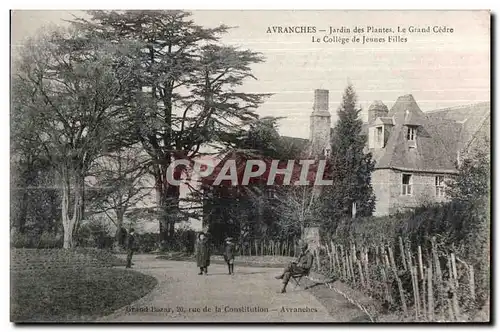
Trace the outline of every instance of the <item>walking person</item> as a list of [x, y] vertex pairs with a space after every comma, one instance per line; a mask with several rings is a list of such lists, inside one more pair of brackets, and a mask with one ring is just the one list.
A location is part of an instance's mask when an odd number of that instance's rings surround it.
[[234, 263], [235, 249], [235, 245], [232, 241], [234, 240], [230, 237], [227, 237], [225, 241], [224, 254], [224, 258], [228, 268], [229, 275], [234, 275]]
[[208, 272], [208, 267], [210, 264], [210, 250], [208, 240], [206, 234], [201, 231], [198, 236], [198, 240], [196, 244], [195, 249], [196, 249], [195, 254], [197, 265], [201, 271], [197, 274], [201, 275], [204, 273], [206, 276]]
[[132, 227], [127, 238], [127, 263], [126, 268], [131, 268], [132, 262], [132, 258], [133, 254], [136, 249], [136, 242], [135, 235], [135, 231]]
[[292, 275], [307, 275], [312, 267], [313, 263], [314, 256], [308, 249], [307, 243], [303, 242], [301, 245], [301, 252], [297, 260], [290, 262], [288, 266], [286, 267], [281, 275], [274, 277], [277, 279], [283, 279], [283, 286], [280, 293], [285, 293], [287, 285]]

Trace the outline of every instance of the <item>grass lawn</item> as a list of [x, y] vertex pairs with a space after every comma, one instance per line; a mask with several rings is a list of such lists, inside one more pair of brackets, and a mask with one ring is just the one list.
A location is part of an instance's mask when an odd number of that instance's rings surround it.
[[124, 306], [147, 294], [156, 286], [157, 282], [155, 278], [134, 271], [110, 268], [61, 268], [57, 269], [39, 269], [33, 270], [11, 271], [11, 322], [57, 322], [88, 321], [109, 314], [115, 310]]

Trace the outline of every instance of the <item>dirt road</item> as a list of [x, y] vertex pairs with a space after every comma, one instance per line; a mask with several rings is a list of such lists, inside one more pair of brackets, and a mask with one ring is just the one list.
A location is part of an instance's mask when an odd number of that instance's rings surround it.
[[149, 294], [132, 304], [115, 312], [111, 315], [101, 318], [99, 322], [264, 322], [345, 322], [346, 318], [341, 309], [348, 308], [352, 313], [353, 307], [341, 297], [335, 297], [332, 301], [337, 301], [339, 310], [329, 312], [311, 293], [300, 288], [294, 288], [291, 282], [285, 294], [278, 293], [281, 283], [273, 277], [281, 271], [275, 268], [243, 267], [235, 266], [235, 275], [228, 275], [225, 265], [212, 264], [208, 271], [208, 275], [199, 275], [195, 263], [174, 261], [158, 260], [152, 255], [137, 255], [134, 259], [133, 269], [156, 277], [159, 281], [157, 287]]

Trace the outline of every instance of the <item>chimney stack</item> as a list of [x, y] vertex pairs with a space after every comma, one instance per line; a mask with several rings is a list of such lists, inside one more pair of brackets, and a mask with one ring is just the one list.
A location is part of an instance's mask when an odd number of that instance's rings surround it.
[[320, 89], [316, 89], [314, 92], [314, 101], [313, 110], [316, 111], [328, 111], [329, 107], [328, 105], [329, 103], [329, 90]]
[[325, 151], [330, 148], [331, 117], [329, 110], [329, 90], [319, 89], [314, 90], [314, 101], [313, 110], [310, 117], [310, 155], [316, 157], [325, 155]]

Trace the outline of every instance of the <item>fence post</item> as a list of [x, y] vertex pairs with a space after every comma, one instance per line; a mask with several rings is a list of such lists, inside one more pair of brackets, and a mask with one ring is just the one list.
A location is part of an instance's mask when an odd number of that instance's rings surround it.
[[385, 248], [381, 245], [379, 249], [379, 254], [381, 255], [380, 260], [382, 261], [381, 264], [382, 270], [381, 268], [383, 283], [384, 281], [385, 290], [388, 301], [392, 304], [393, 302], [391, 288], [389, 288], [389, 282], [388, 278], [389, 264], [387, 255], [385, 251]]
[[[434, 236], [431, 239], [432, 250], [431, 248], [435, 267], [435, 277], [437, 284], [438, 293], [438, 297], [439, 301], [441, 301], [445, 298], [444, 293], [442, 275], [439, 258], [437, 252], [436, 244], [436, 240]], [[444, 314], [443, 307], [442, 303], [438, 303], [440, 304], [441, 312], [442, 316]]]
[[352, 245], [350, 248], [349, 255], [347, 255], [349, 258], [349, 266], [352, 279], [353, 284], [357, 283], [356, 282], [355, 274], [354, 273], [353, 262]]
[[343, 247], [341, 247], [341, 260], [343, 267], [343, 272], [344, 280], [347, 281], [348, 281], [350, 277], [349, 274], [349, 269], [347, 263], [347, 256], [344, 250], [343, 251]]
[[475, 288], [474, 273], [474, 269], [472, 265], [469, 265], [469, 286], [471, 298], [473, 302], [474, 306], [475, 304], [476, 297], [475, 294]]
[[362, 267], [361, 262], [360, 260], [357, 260], [357, 264], [360, 276], [361, 285], [364, 287], [366, 287], [365, 281], [364, 278], [363, 271]]
[[405, 252], [403, 243], [402, 238], [403, 237], [399, 236], [399, 244], [401, 256], [402, 265], [405, 271], [407, 270], [407, 266], [405, 260]]
[[424, 267], [423, 270], [423, 276], [425, 276], [421, 281], [422, 281], [422, 297], [421, 295], [422, 301], [422, 311], [424, 320], [427, 320], [427, 313], [426, 296], [426, 271]]
[[429, 261], [429, 263], [427, 271], [427, 288], [428, 302], [427, 300], [428, 308], [428, 317], [430, 321], [434, 321], [434, 305], [433, 290], [432, 279], [433, 275], [432, 270], [432, 261]]
[[315, 259], [317, 267], [317, 271], [320, 272], [321, 270], [320, 253], [320, 247], [316, 247], [318, 248], [315, 248], [315, 253], [316, 259]]
[[425, 276], [424, 275], [423, 267], [422, 254], [421, 247], [419, 244], [418, 249], [418, 260], [420, 276], [420, 280], [423, 280]]
[[346, 251], [344, 258], [345, 257], [346, 274], [347, 278], [346, 280], [350, 281], [351, 283], [352, 279], [351, 272], [349, 262], [349, 257]]
[[417, 305], [416, 304], [417, 310], [417, 316], [420, 317], [422, 311], [421, 309], [419, 285], [418, 276], [418, 271], [416, 266], [413, 267], [413, 272], [415, 287], [415, 298]]
[[347, 280], [347, 274], [345, 261], [343, 247], [342, 245], [339, 246], [340, 254], [340, 260], [342, 267], [342, 275], [344, 280]]
[[371, 288], [370, 275], [369, 265], [368, 256], [369, 247], [362, 247], [363, 249], [363, 261], [365, 273], [365, 279], [367, 288], [369, 289]]
[[328, 243], [326, 242], [325, 248], [327, 255], [328, 259], [328, 263], [329, 265], [327, 270], [330, 274], [332, 270], [332, 257]]
[[[410, 273], [412, 282], [412, 286], [414, 301], [414, 305], [416, 313], [416, 318], [418, 319], [420, 308], [419, 309], [418, 288], [418, 283], [417, 276], [414, 272], [414, 267], [412, 263], [413, 256], [412, 258], [411, 252], [409, 248], [412, 246], [408, 245], [407, 244], [406, 249], [407, 266]], [[416, 267], [415, 270], [416, 272]]]
[[454, 253], [450, 253], [451, 263], [450, 279], [453, 293], [452, 300], [456, 320], [458, 320], [460, 316], [460, 309], [458, 303], [458, 298], [457, 294], [458, 290], [458, 278], [456, 266], [456, 262]]
[[402, 307], [404, 314], [407, 315], [408, 313], [406, 302], [405, 298], [404, 291], [401, 280], [399, 277], [396, 264], [395, 263], [393, 253], [391, 247], [388, 247], [390, 261], [392, 268], [393, 273], [397, 282], [398, 287], [400, 295]]
[[[447, 267], [449, 272], [449, 276], [448, 281], [447, 283], [450, 291], [453, 292], [453, 287], [452, 282], [453, 276], [451, 262], [451, 257], [447, 255]], [[446, 299], [446, 301], [448, 309], [449, 320], [451, 321], [455, 321], [456, 319], [455, 313], [452, 301], [448, 296]]]

